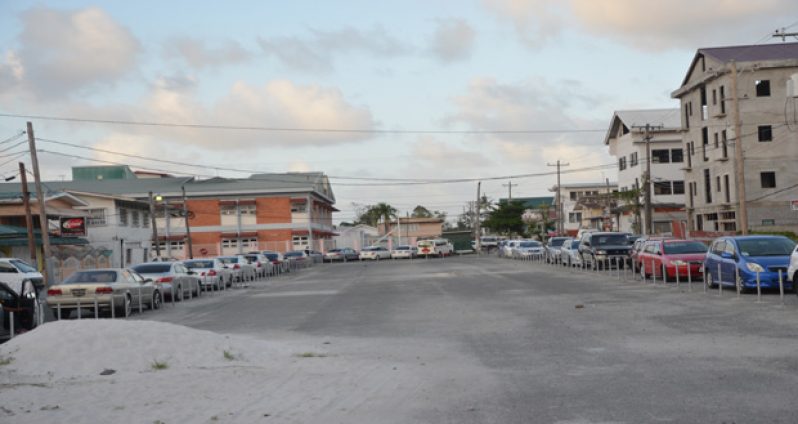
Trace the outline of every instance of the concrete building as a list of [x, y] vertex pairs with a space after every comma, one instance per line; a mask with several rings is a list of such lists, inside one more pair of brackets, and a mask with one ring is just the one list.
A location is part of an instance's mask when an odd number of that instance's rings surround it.
[[[685, 156], [684, 171], [687, 193], [688, 226], [692, 231], [735, 232], [746, 226], [749, 230], [764, 231], [779, 230], [798, 231], [798, 213], [792, 207], [798, 204], [798, 168], [794, 165], [798, 157], [798, 138], [796, 117], [798, 76], [798, 43], [769, 44], [698, 49], [679, 88], [672, 93], [673, 98], [679, 99], [681, 106], [680, 113]], [[737, 158], [735, 150], [738, 142], [743, 152], [744, 184], [747, 200], [748, 222], [741, 222], [738, 194], [738, 175], [735, 168]], [[739, 109], [740, 131], [736, 131], [735, 109]]]
[[380, 238], [379, 231], [376, 227], [362, 224], [351, 226], [340, 226], [335, 229], [337, 234], [332, 238], [336, 248], [351, 248], [360, 251], [362, 248], [370, 246]]
[[[586, 212], [587, 203], [579, 204], [580, 200], [586, 197], [594, 197], [603, 194], [615, 192], [618, 190], [618, 184], [614, 182], [604, 183], [578, 183], [562, 184], [560, 191], [560, 197], [562, 205], [563, 223], [563, 228], [566, 235], [572, 236], [576, 236], [580, 228], [587, 228], [584, 223], [583, 218], [591, 218], [603, 214], [603, 210]], [[557, 193], [558, 188], [556, 185], [550, 191]]]
[[[651, 179], [650, 184], [652, 208], [652, 225], [654, 234], [673, 234], [680, 233], [686, 219], [685, 207], [684, 156], [682, 144], [679, 109], [618, 110], [613, 114], [604, 142], [618, 162], [618, 191], [623, 192], [639, 190], [641, 194], [645, 192], [647, 161], [646, 125], [651, 126], [648, 133], [651, 155]], [[646, 211], [644, 206], [641, 210], [639, 224], [632, 204], [620, 205], [620, 231], [636, 233], [645, 233]]]

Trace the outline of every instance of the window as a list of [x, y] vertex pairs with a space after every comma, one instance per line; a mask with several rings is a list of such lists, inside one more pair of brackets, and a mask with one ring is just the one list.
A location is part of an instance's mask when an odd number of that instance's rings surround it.
[[139, 211], [135, 210], [131, 210], [130, 212], [131, 218], [131, 226], [134, 227], [140, 227], [140, 215]]
[[702, 128], [702, 156], [704, 161], [708, 161], [707, 152], [707, 147], [709, 143], [709, 140], [708, 131], [707, 127], [703, 127], [705, 128]]
[[694, 195], [695, 193], [693, 183], [690, 183], [688, 187], [689, 187], [689, 204], [690, 208], [693, 208], [694, 206]]
[[713, 135], [714, 137], [714, 146], [716, 149], [719, 148], [719, 135], [716, 131]]
[[714, 89], [712, 91], [712, 103], [713, 105], [717, 105], [717, 91], [718, 90]]
[[142, 227], [145, 228], [149, 228], [151, 219], [149, 212], [144, 211], [143, 213], [142, 211]]
[[569, 212], [568, 218], [568, 222], [571, 223], [577, 223], [575, 224], [581, 223], [582, 219], [582, 213], [580, 212]]
[[683, 156], [683, 150], [681, 149], [672, 149], [671, 152], [671, 162], [676, 163], [681, 163], [684, 161]]
[[685, 194], [685, 188], [684, 181], [673, 181], [673, 194]]
[[670, 151], [667, 149], [656, 149], [652, 151], [652, 163], [670, 163]]
[[720, 96], [720, 104], [721, 114], [725, 114], [726, 113], [725, 96], [725, 88], [724, 86], [720, 86], [719, 90]]
[[241, 248], [258, 248], [258, 243], [257, 238], [243, 238], [239, 239], [235, 238], [226, 238], [221, 240], [222, 248], [238, 248], [240, 244]]
[[121, 208], [118, 209], [119, 221], [119, 225], [122, 226], [127, 226], [128, 224], [128, 213], [127, 209]]
[[721, 132], [722, 152], [722, 158], [726, 159], [727, 157], [728, 159], [728, 145], [727, 134], [726, 130], [722, 130]]
[[306, 203], [300, 203], [296, 202], [298, 203], [292, 203], [291, 206], [291, 212], [294, 213], [303, 213], [307, 212]]
[[132, 261], [132, 249], [128, 248], [127, 248], [125, 252], [125, 261], [126, 265], [131, 265]]
[[684, 110], [685, 128], [690, 128], [689, 114], [688, 105], [689, 104], [685, 104], [684, 106]]
[[727, 173], [724, 177], [725, 198], [725, 203], [730, 203], [730, 183], [729, 176]]
[[761, 184], [761, 188], [776, 188], [776, 179], [775, 172], [760, 172]]
[[570, 200], [574, 201], [577, 200], [578, 192], [572, 191], [569, 193]]
[[668, 195], [672, 194], [672, 187], [670, 181], [654, 181], [654, 195]]
[[770, 96], [770, 80], [758, 80], [755, 82], [756, 90], [756, 97], [766, 97]]
[[716, 190], [717, 192], [721, 192], [721, 178], [720, 176], [716, 176]]
[[775, 219], [764, 219], [760, 222], [762, 222], [761, 226], [775, 226]]
[[177, 251], [184, 250], [185, 242], [183, 241], [170, 241], [166, 242], [162, 241], [158, 244], [162, 253], [168, 250]]
[[94, 227], [103, 226], [107, 225], [106, 218], [106, 208], [100, 208], [98, 209], [92, 209], [88, 210], [89, 216], [86, 223], [88, 227]]
[[244, 205], [239, 205], [239, 209], [241, 214], [244, 215], [255, 215], [256, 213], [256, 205], [254, 204], [242, 204]]
[[773, 140], [772, 133], [772, 126], [768, 125], [763, 125], [765, 126], [758, 126], [758, 141], [761, 142], [769, 142]]
[[626, 157], [620, 157], [618, 161], [619, 170], [623, 171], [624, 170], [626, 169]]
[[705, 202], [708, 203], [712, 203], [711, 179], [710, 175], [710, 172], [707, 168], [704, 171], [704, 182]]
[[633, 152], [635, 153], [630, 154], [630, 167], [634, 167], [638, 165], [639, 161], [638, 156], [638, 152]]
[[688, 168], [692, 167], [692, 157], [694, 153], [693, 148], [693, 142], [689, 142], [688, 144], [687, 142], [687, 164]]
[[236, 205], [232, 204], [234, 205], [221, 205], [220, 210], [221, 215], [236, 215]]

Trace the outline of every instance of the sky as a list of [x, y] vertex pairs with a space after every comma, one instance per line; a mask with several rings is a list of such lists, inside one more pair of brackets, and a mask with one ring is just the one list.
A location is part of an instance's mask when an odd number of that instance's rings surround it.
[[[340, 210], [335, 221], [352, 221], [357, 207], [385, 201], [405, 214], [418, 204], [456, 216], [476, 194], [476, 182], [440, 183], [431, 179], [484, 179], [482, 190], [491, 200], [507, 196], [507, 180], [490, 178], [527, 174], [545, 174], [513, 180], [513, 197], [550, 195], [556, 180], [550, 163], [567, 162], [562, 183], [614, 180], [617, 170], [602, 141], [614, 110], [679, 107], [669, 94], [678, 87], [697, 48], [770, 42], [776, 28], [798, 28], [798, 3], [793, 0], [689, 0], [654, 1], [630, 0], [314, 1], [105, 1], [0, 1], [0, 114], [38, 116], [34, 118], [0, 116], [0, 142], [21, 133], [27, 120], [33, 121], [44, 179], [71, 178], [71, 166], [127, 163], [138, 169], [167, 171], [179, 175], [245, 177], [254, 172], [321, 171], [330, 176]], [[12, 176], [26, 146], [13, 141], [0, 145], [0, 176]], [[40, 117], [197, 125], [201, 128], [45, 120]], [[427, 180], [422, 184], [398, 183], [395, 179]]]

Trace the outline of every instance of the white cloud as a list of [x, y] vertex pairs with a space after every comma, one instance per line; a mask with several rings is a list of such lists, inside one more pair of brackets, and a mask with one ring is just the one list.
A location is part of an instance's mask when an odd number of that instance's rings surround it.
[[490, 11], [502, 19], [507, 19], [511, 21], [522, 43], [531, 48], [539, 48], [549, 40], [559, 35], [563, 25], [562, 10], [563, 2], [554, 0], [482, 0], [483, 5]]
[[16, 86], [5, 86], [5, 90], [23, 89], [36, 94], [39, 98], [50, 98], [63, 96], [85, 89], [114, 83], [136, 68], [137, 57], [141, 50], [140, 44], [128, 29], [120, 25], [101, 9], [92, 7], [75, 11], [63, 11], [40, 7], [25, 11], [21, 16], [23, 29], [18, 38], [18, 46], [7, 53], [5, 63], [0, 65], [0, 77], [8, 81], [12, 76]]
[[471, 56], [475, 41], [476, 36], [476, 32], [466, 21], [459, 19], [438, 21], [436, 30], [430, 41], [430, 49], [433, 55], [439, 59], [442, 63], [448, 63], [466, 60]]
[[218, 67], [224, 65], [245, 63], [251, 59], [251, 53], [234, 40], [226, 40], [219, 43], [214, 47], [208, 46], [205, 41], [189, 37], [179, 37], [171, 40], [166, 44], [165, 53], [166, 57], [179, 57], [192, 67], [196, 69], [200, 69], [208, 67]]

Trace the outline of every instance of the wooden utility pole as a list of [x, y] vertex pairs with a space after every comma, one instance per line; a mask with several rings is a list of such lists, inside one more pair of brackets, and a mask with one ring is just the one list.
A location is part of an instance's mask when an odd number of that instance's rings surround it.
[[645, 235], [652, 235], [653, 231], [653, 214], [652, 195], [651, 158], [651, 147], [652, 131], [662, 129], [664, 125], [659, 125], [655, 126], [648, 123], [643, 126], [633, 126], [633, 128], [644, 131], [644, 138], [646, 149], [646, 168], [644, 182], [645, 215], [644, 219], [645, 221], [643, 231]]
[[[189, 254], [189, 258], [193, 260], [193, 246], [191, 236], [189, 218], [188, 213], [186, 192], [184, 186], [181, 186], [183, 205], [183, 213], [185, 225], [187, 242]], [[239, 239], [239, 246], [241, 243]], [[239, 212], [239, 218], [240, 216], [240, 210]]]
[[557, 160], [556, 164], [547, 164], [549, 167], [556, 166], [557, 180], [557, 190], [555, 194], [556, 198], [555, 201], [556, 205], [557, 227], [557, 231], [558, 235], [563, 235], [564, 231], [563, 207], [562, 203], [561, 192], [561, 182], [560, 178], [561, 174], [561, 167], [568, 166], [571, 164], [567, 163], [563, 163], [559, 160]]
[[31, 264], [37, 264], [38, 262], [37, 258], [33, 219], [30, 204], [30, 193], [28, 189], [26, 170], [25, 166], [23, 162], [19, 162], [19, 169], [21, 180], [23, 204], [25, 212], [28, 243]]
[[507, 184], [502, 184], [503, 187], [508, 187], [508, 200], [511, 201], [512, 199], [512, 187], [514, 186], [518, 186], [518, 184], [513, 184], [511, 180], [510, 181], [509, 179]]
[[42, 242], [42, 264], [41, 271], [43, 275], [45, 288], [50, 284], [47, 266], [47, 262], [51, 255], [49, 235], [49, 228], [45, 206], [44, 194], [42, 189], [39, 166], [36, 149], [34, 132], [32, 123], [28, 120], [27, 125], [27, 132], [32, 165], [33, 167], [34, 181], [39, 209], [39, 213]]
[[153, 193], [151, 190], [148, 194], [149, 204], [149, 209], [152, 231], [152, 237], [153, 243], [155, 247], [156, 253], [156, 258], [160, 259], [161, 256], [160, 245], [158, 238], [158, 235], [156, 221], [155, 209]]
[[477, 194], [475, 206], [475, 220], [474, 224], [475, 232], [475, 249], [477, 254], [481, 253], [481, 235], [480, 220], [481, 208], [480, 203], [481, 201], [480, 196], [481, 184], [480, 180], [477, 187]]
[[740, 115], [738, 93], [738, 82], [736, 61], [732, 60], [731, 63], [732, 88], [734, 116], [735, 134], [735, 157], [738, 203], [737, 224], [737, 229], [744, 235], [748, 235], [748, 217], [745, 182], [745, 173], [742, 140], [742, 125]]

